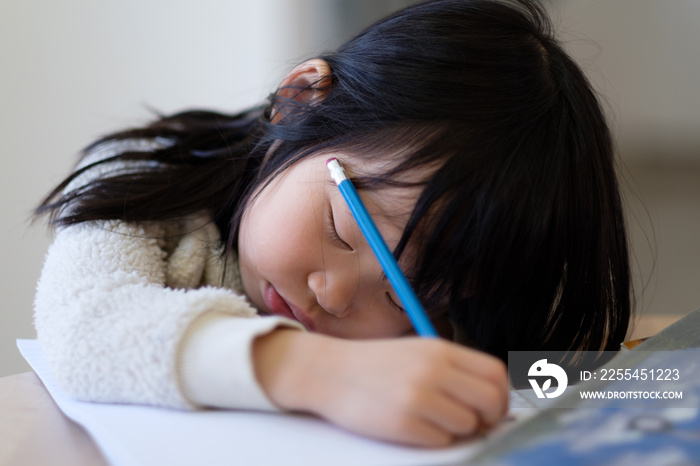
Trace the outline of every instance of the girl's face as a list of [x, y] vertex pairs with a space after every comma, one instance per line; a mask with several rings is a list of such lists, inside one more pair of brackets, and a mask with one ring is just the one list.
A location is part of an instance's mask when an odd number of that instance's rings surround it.
[[[412, 325], [406, 313], [398, 307], [399, 300], [326, 168], [326, 160], [334, 156], [341, 160], [349, 174], [358, 173], [353, 159], [345, 154], [324, 154], [306, 158], [276, 177], [254, 199], [242, 218], [238, 246], [242, 279], [246, 294], [261, 313], [285, 316], [301, 322], [308, 330], [346, 338], [373, 338], [401, 336], [412, 332]], [[391, 251], [398, 243], [418, 195], [418, 190], [411, 188], [389, 188], [362, 192], [361, 196]], [[362, 162], [365, 173], [384, 168], [377, 162]], [[407, 249], [401, 259], [410, 257], [411, 250]]]

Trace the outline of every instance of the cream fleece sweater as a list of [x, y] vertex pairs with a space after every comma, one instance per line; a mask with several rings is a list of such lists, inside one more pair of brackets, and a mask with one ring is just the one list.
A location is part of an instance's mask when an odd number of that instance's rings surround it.
[[[231, 254], [222, 262], [220, 233], [207, 214], [201, 213], [173, 221], [133, 224], [117, 221], [88, 222], [59, 229], [47, 254], [35, 297], [35, 324], [39, 341], [56, 378], [67, 392], [78, 399], [101, 402], [146, 404], [180, 408], [213, 407], [222, 408], [276, 410], [256, 381], [251, 358], [251, 346], [254, 339], [280, 326], [304, 329], [298, 322], [278, 317], [260, 317], [243, 296], [236, 257]], [[157, 141], [131, 141], [101, 146], [82, 162], [86, 164], [132, 147], [142, 148], [164, 143]], [[77, 188], [89, 180], [116, 171], [127, 171], [136, 165], [110, 163], [97, 166], [69, 185], [67, 191]]]

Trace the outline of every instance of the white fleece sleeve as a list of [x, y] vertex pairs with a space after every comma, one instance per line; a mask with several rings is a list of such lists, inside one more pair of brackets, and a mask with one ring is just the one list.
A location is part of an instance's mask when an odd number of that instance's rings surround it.
[[[268, 408], [272, 405], [265, 400], [252, 374], [249, 346], [255, 336], [280, 324], [258, 316], [242, 297], [227, 289], [207, 287], [189, 290], [165, 287], [165, 254], [159, 242], [163, 232], [159, 223], [135, 225], [113, 221], [85, 222], [59, 230], [47, 254], [35, 297], [35, 324], [39, 341], [56, 378], [66, 391], [76, 398], [91, 401], [145, 404], [184, 408], [192, 408], [199, 404], [243, 407]], [[223, 342], [217, 350], [208, 349], [196, 342], [222, 336], [234, 327], [227, 322], [215, 328], [210, 321], [197, 322], [203, 332], [190, 334], [193, 342], [184, 353], [179, 347], [187, 330], [196, 319], [212, 311], [243, 324], [229, 342]], [[217, 387], [210, 401], [208, 394], [200, 395], [197, 379], [205, 382], [213, 379], [196, 375], [227, 364], [225, 353], [230, 350], [241, 352], [230, 355], [229, 373], [213, 375], [214, 379], [231, 387]], [[181, 354], [186, 367], [184, 381], [194, 400], [184, 394], [180, 385], [178, 359]], [[216, 359], [191, 372], [192, 363], [197, 365], [211, 355]], [[221, 391], [243, 389], [242, 395], [231, 394], [221, 397]]]
[[257, 381], [252, 362], [252, 345], [255, 338], [282, 326], [303, 329], [300, 324], [289, 319], [277, 317], [268, 317], [256, 319], [242, 319], [218, 312], [212, 312], [199, 317], [189, 328], [182, 344], [180, 363], [181, 385], [188, 399], [201, 406], [234, 409], [279, 410], [267, 397]]

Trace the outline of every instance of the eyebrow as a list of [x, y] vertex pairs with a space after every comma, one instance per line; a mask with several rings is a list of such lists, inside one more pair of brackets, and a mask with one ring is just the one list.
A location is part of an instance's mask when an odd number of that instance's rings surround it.
[[[412, 210], [406, 213], [391, 214], [392, 210], [388, 210], [384, 208], [374, 199], [370, 197], [369, 199], [363, 199], [363, 202], [367, 208], [368, 200], [375, 212], [370, 213], [376, 224], [376, 218], [378, 217], [386, 221], [398, 229], [403, 233], [406, 224], [410, 218], [412, 213]], [[356, 188], [359, 194], [363, 192], [368, 193], [377, 192], [381, 190], [377, 189], [375, 190], [366, 188]], [[326, 185], [337, 191], [337, 187], [334, 181], [331, 179], [326, 182]], [[351, 183], [355, 179], [350, 177]], [[387, 185], [386, 189], [390, 189], [391, 187]], [[398, 211], [401, 209], [394, 209], [394, 211]], [[404, 216], [406, 220], [404, 223]]]

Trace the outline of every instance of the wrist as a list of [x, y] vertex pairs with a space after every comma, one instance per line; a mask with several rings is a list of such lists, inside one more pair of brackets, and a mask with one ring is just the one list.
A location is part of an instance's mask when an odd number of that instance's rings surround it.
[[322, 366], [333, 360], [332, 349], [335, 339], [320, 335], [288, 329], [280, 329], [256, 339], [253, 345], [253, 359], [256, 376], [262, 388], [273, 403], [283, 409], [296, 411], [317, 412], [317, 407], [325, 398], [323, 380], [318, 375]]

